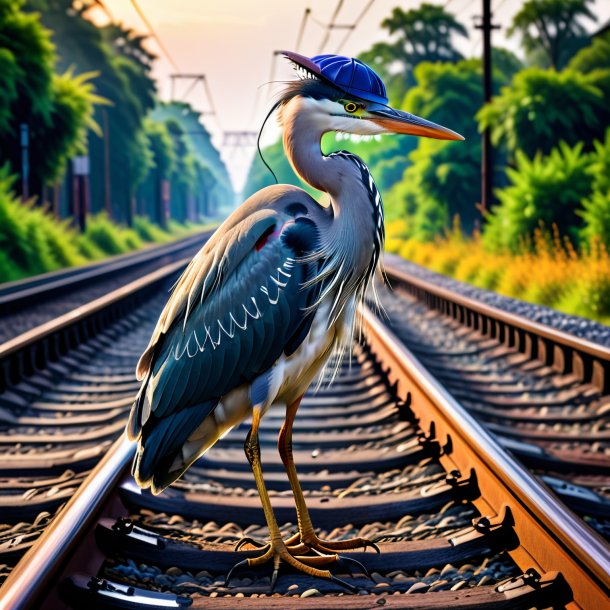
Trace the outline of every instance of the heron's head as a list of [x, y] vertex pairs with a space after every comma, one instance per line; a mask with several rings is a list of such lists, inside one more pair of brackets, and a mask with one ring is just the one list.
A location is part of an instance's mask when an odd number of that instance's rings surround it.
[[403, 111], [389, 107], [384, 84], [374, 71], [359, 60], [333, 55], [323, 55], [309, 58], [287, 51], [282, 53], [295, 64], [302, 79], [289, 83], [281, 95], [281, 121], [290, 116], [305, 114], [323, 133], [332, 131], [363, 135], [396, 133], [448, 140], [464, 140], [462, 136], [447, 128]]

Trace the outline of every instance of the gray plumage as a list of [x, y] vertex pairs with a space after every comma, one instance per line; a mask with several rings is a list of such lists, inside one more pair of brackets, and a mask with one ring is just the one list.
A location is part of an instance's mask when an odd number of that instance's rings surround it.
[[255, 194], [230, 215], [184, 271], [162, 313], [148, 347], [136, 368], [142, 386], [131, 413], [127, 430], [129, 438], [139, 441], [133, 473], [139, 485], [157, 493], [174, 481], [225, 432], [248, 416], [254, 405], [264, 412], [273, 404], [290, 404], [300, 397], [331, 356], [351, 343], [359, 306], [378, 266], [384, 238], [383, 207], [379, 193], [365, 163], [353, 154], [343, 151], [324, 156], [320, 149], [320, 139], [327, 130], [371, 135], [389, 131], [387, 110], [367, 116], [365, 105], [358, 101], [359, 112], [352, 116], [344, 111], [345, 93], [312, 78], [290, 84], [279, 102], [279, 119], [284, 131], [284, 149], [295, 170], [307, 183], [330, 196], [330, 204], [324, 207], [303, 190], [287, 184], [268, 187]]

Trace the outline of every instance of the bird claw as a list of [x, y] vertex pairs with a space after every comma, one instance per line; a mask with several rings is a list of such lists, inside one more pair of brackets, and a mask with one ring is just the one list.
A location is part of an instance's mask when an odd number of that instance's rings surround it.
[[331, 574], [330, 578], [331, 582], [333, 582], [337, 584], [346, 589], [352, 593], [358, 593], [358, 588], [355, 586]]
[[377, 554], [381, 553], [379, 546], [373, 541], [363, 538], [357, 538], [333, 541], [320, 539], [316, 536], [312, 539], [301, 540], [303, 543], [312, 548], [322, 552], [331, 553], [343, 551], [353, 551], [361, 548], [365, 550], [368, 548], [374, 549]]
[[239, 562], [232, 567], [225, 580], [225, 586], [228, 586], [231, 579], [235, 572], [243, 567], [253, 567], [263, 565], [273, 560], [273, 571], [271, 579], [271, 592], [273, 592], [278, 578], [280, 565], [283, 560], [293, 568], [310, 576], [328, 579], [352, 592], [357, 592], [357, 588], [341, 579], [336, 577], [329, 571], [319, 567], [336, 562], [345, 565], [349, 563], [357, 565], [370, 579], [367, 569], [359, 562], [351, 558], [341, 557], [336, 554], [327, 555], [314, 550], [315, 555], [305, 555], [297, 554], [304, 549], [308, 553], [311, 549], [301, 543], [288, 548], [283, 540], [269, 543], [258, 557], [250, 557]]
[[242, 567], [249, 565], [248, 559], [239, 562], [234, 565], [230, 570], [225, 579], [224, 587], [229, 587], [229, 583], [234, 572]]
[[367, 568], [359, 561], [353, 558], [340, 555], [338, 557], [338, 563], [347, 563], [348, 565], [346, 566], [352, 576], [355, 575], [354, 574], [349, 565], [349, 563], [355, 564], [369, 580], [373, 581], [373, 580]]

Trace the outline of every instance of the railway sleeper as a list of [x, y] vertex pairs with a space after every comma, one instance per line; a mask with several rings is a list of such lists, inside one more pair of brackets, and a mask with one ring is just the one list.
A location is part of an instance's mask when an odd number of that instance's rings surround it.
[[[463, 562], [476, 557], [488, 556], [515, 548], [518, 544], [510, 511], [506, 510], [502, 516], [475, 519], [472, 526], [454, 534], [450, 539], [442, 538], [420, 541], [378, 542], [381, 554], [367, 552], [346, 552], [343, 556], [363, 562], [370, 571], [419, 570]], [[129, 519], [124, 518], [114, 521], [105, 518], [96, 524], [95, 535], [97, 545], [109, 556], [117, 555], [139, 562], [151, 563], [164, 568], [176, 567], [191, 572], [205, 570], [213, 574], [225, 574], [236, 564], [235, 553], [231, 545], [204, 543], [196, 546], [164, 537], [151, 530], [142, 527]], [[255, 551], [239, 550], [239, 556], [245, 558], [256, 555]]]
[[[249, 597], [242, 600], [231, 597], [219, 598], [212, 600], [204, 596], [192, 598], [171, 593], [161, 593], [85, 575], [77, 574], [66, 580], [61, 587], [62, 598], [76, 608], [94, 607], [100, 610], [119, 608], [127, 609], [164, 607], [169, 608], [231, 608], [240, 607], [272, 609], [298, 608], [313, 609], [339, 608], [368, 609], [388, 603], [386, 597], [365, 591], [365, 595], [351, 596], [348, 603], [345, 597], [336, 596], [344, 591], [331, 581], [320, 582], [310, 578], [301, 577], [302, 588], [308, 587], [324, 597], [309, 596], [305, 599], [281, 597]], [[389, 607], [399, 609], [443, 609], [452, 608], [478, 610], [513, 610], [537, 607], [562, 607], [571, 601], [571, 592], [561, 574], [553, 572], [540, 575], [533, 569], [526, 573], [506, 580], [493, 587], [433, 592], [423, 595], [402, 595], [390, 598]], [[275, 589], [281, 595], [289, 594], [292, 580], [289, 576], [280, 576]], [[265, 586], [241, 587], [240, 595], [266, 594]], [[411, 586], [407, 584], [394, 586], [386, 592], [408, 593]], [[364, 587], [370, 583], [364, 579], [354, 579], [355, 584]]]

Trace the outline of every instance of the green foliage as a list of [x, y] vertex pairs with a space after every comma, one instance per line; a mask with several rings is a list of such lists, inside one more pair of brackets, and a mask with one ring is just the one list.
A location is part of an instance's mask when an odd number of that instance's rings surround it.
[[154, 121], [150, 117], [146, 119], [144, 124], [149, 145], [152, 155], [152, 166], [155, 170], [160, 178], [164, 179], [168, 178], [174, 170], [175, 164], [175, 156], [173, 146], [173, 142], [165, 123]]
[[[523, 62], [511, 51], [507, 49], [499, 47], [493, 47], [492, 52], [492, 62], [494, 71], [502, 75], [502, 80], [505, 82], [510, 82], [515, 75], [524, 68]], [[497, 78], [494, 78], [494, 84], [497, 85]]]
[[[172, 168], [172, 206], [175, 193], [179, 199], [175, 208], [179, 213], [178, 219], [182, 221], [187, 210], [190, 216], [200, 217], [212, 216], [218, 208], [224, 207], [226, 211], [232, 208], [234, 196], [230, 179], [225, 165], [220, 156], [219, 152], [212, 143], [210, 134], [201, 121], [201, 115], [188, 104], [175, 102], [167, 104], [158, 104], [151, 116], [151, 120], [168, 125], [174, 123], [173, 148], [176, 167]], [[184, 161], [185, 165], [184, 169], [178, 169], [181, 154], [187, 151], [190, 158]], [[183, 171], [188, 172], [188, 176], [182, 176]], [[179, 137], [176, 125], [181, 129]]]
[[610, 30], [595, 37], [592, 41], [590, 45], [581, 50], [571, 59], [568, 67], [573, 70], [583, 73], [590, 73], [596, 70], [610, 70]]
[[[139, 182], [143, 180], [150, 163], [150, 157], [143, 133], [143, 119], [154, 104], [155, 85], [150, 75], [152, 57], [142, 51], [142, 39], [129, 30], [115, 24], [100, 28], [88, 19], [88, 11], [94, 3], [77, 3], [72, 0], [27, 0], [26, 9], [39, 11], [42, 23], [53, 31], [53, 39], [58, 53], [57, 70], [61, 72], [70, 69], [77, 75], [98, 71], [99, 75], [95, 82], [97, 93], [111, 104], [107, 107], [96, 107], [94, 119], [103, 131], [103, 137], [90, 132], [88, 144], [92, 167], [101, 169], [91, 173], [91, 202], [94, 213], [103, 209], [106, 195], [103, 168], [109, 172], [111, 190], [110, 197], [113, 207], [113, 216], [128, 223], [131, 219], [131, 201]], [[109, 167], [105, 168], [105, 150], [108, 143]]]
[[451, 128], [468, 138], [477, 136], [477, 126], [473, 117], [483, 102], [481, 81], [482, 77], [482, 68], [479, 60], [465, 60], [455, 64], [447, 63], [422, 63], [414, 71], [417, 85], [408, 92], [402, 105], [402, 109]]
[[582, 140], [587, 148], [592, 147], [593, 141], [603, 133], [606, 110], [603, 93], [599, 85], [599, 73], [582, 74], [569, 70], [558, 72], [536, 68], [520, 71], [509, 86], [503, 88], [500, 95], [483, 107], [477, 116], [481, 129], [489, 126], [494, 144], [505, 144], [511, 153], [521, 150], [532, 158], [537, 152], [548, 154], [561, 140], [573, 145]]
[[7, 165], [0, 172], [0, 250], [3, 254], [0, 258], [0, 281], [10, 281], [25, 276], [59, 268], [83, 263], [85, 259], [75, 244], [77, 233], [66, 221], [60, 222], [42, 208], [33, 206], [32, 202], [26, 204], [17, 199], [12, 191], [14, 180], [9, 174]]
[[171, 235], [160, 228], [155, 224], [150, 222], [145, 217], [135, 216], [133, 224], [133, 228], [134, 230], [142, 241], [152, 243], [163, 243], [171, 240]]
[[[473, 117], [482, 103], [481, 64], [476, 60], [464, 60], [456, 64], [446, 63], [422, 63], [414, 70], [418, 85], [408, 92], [402, 108], [451, 128], [466, 136], [465, 142], [447, 142], [424, 139], [412, 139], [418, 148], [408, 156], [411, 164], [404, 172], [401, 182], [394, 185], [384, 197], [389, 218], [406, 215], [409, 234], [420, 240], [430, 239], [448, 230], [455, 215], [459, 216], [465, 230], [471, 232], [479, 216], [475, 203], [480, 199], [480, 139]], [[499, 73], [496, 80], [500, 82], [505, 78]]]
[[136, 233], [124, 228], [119, 228], [109, 220], [107, 213], [103, 212], [91, 217], [88, 221], [84, 235], [86, 239], [92, 243], [107, 255], [115, 255], [127, 252], [141, 246], [141, 242]]
[[547, 227], [555, 226], [561, 235], [565, 235], [578, 240], [578, 229], [583, 223], [577, 212], [578, 204], [591, 194], [590, 156], [582, 153], [583, 145], [578, 143], [573, 149], [563, 142], [546, 157], [538, 153], [533, 159], [529, 159], [523, 152], [518, 151], [516, 155], [516, 168], [507, 170], [511, 184], [505, 188], [495, 191], [500, 203], [490, 211], [483, 234], [483, 242], [490, 251], [500, 251], [505, 250], [516, 252], [523, 246], [523, 240], [532, 235], [534, 231], [541, 223]]
[[469, 37], [466, 28], [456, 20], [452, 14], [447, 12], [439, 5], [424, 3], [417, 8], [406, 11], [398, 7], [393, 9], [391, 15], [382, 22], [382, 26], [388, 30], [391, 35], [398, 34], [397, 54], [395, 58], [404, 62], [405, 66], [413, 67], [424, 61], [456, 61], [462, 58], [461, 54], [454, 48], [451, 37], [455, 34], [465, 37]]
[[20, 147], [20, 124], [28, 125], [30, 137], [30, 162], [31, 172], [30, 185], [33, 193], [40, 194], [44, 185], [55, 181], [64, 173], [67, 159], [83, 150], [87, 130], [96, 128], [92, 118], [94, 105], [101, 103], [102, 99], [94, 94], [90, 74], [74, 77], [69, 70], [60, 76], [53, 74], [53, 66], [56, 58], [50, 32], [44, 29], [40, 23], [39, 16], [23, 12], [24, 3], [20, 0], [3, 0], [0, 12], [0, 71], [2, 75], [0, 86], [0, 163], [9, 163], [14, 172], [21, 168]]
[[17, 97], [17, 81], [19, 74], [19, 67], [15, 56], [7, 49], [0, 48], [0, 73], [2, 77], [0, 80], [0, 133], [4, 132], [8, 129], [11, 116], [11, 107]]
[[[454, 15], [444, 10], [441, 6], [423, 3], [419, 7], [405, 11], [399, 7], [394, 8], [390, 16], [381, 22], [390, 35], [390, 40], [376, 43], [369, 49], [360, 54], [359, 58], [373, 68], [382, 78], [386, 86], [389, 100], [392, 105], [399, 105], [408, 89], [416, 84], [413, 74], [414, 67], [423, 62], [459, 61], [462, 57], [453, 44], [454, 35], [468, 37], [467, 29], [455, 19]], [[395, 69], [396, 65], [400, 66], [399, 70]]]
[[[95, 104], [106, 104], [104, 99], [95, 94], [91, 80], [97, 73], [86, 73], [75, 76], [69, 71], [62, 75], [52, 75], [52, 107], [48, 125], [37, 130], [34, 134], [30, 149], [30, 162], [44, 178], [44, 182], [54, 183], [61, 178], [70, 159], [76, 155], [87, 153], [87, 132], [90, 130], [100, 134], [99, 127], [93, 117]], [[39, 142], [39, 137], [44, 145]]]
[[597, 240], [605, 244], [610, 244], [610, 127], [606, 132], [606, 137], [603, 143], [595, 142], [595, 152], [591, 154], [591, 164], [589, 170], [592, 180], [592, 191], [591, 196], [582, 202], [582, 210], [577, 213], [583, 218], [584, 224], [580, 233], [582, 240], [591, 244]]
[[530, 55], [536, 57], [542, 55], [545, 59], [543, 67], [563, 68], [574, 54], [580, 49], [588, 44], [589, 38], [585, 29], [581, 22], [583, 18], [595, 21], [595, 17], [589, 7], [594, 0], [527, 0], [513, 18], [512, 24], [508, 31], [509, 36], [517, 32], [521, 35], [523, 46]]

